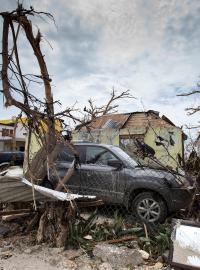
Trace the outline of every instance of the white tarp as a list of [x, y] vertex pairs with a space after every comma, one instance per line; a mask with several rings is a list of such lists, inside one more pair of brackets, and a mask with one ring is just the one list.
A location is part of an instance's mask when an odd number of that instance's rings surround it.
[[77, 194], [67, 193], [62, 192], [53, 190], [37, 185], [33, 184], [26, 179], [24, 178], [22, 178], [22, 182], [27, 185], [31, 187], [34, 187], [34, 189], [45, 196], [49, 197], [53, 199], [64, 201], [70, 201], [75, 199], [82, 198], [94, 199], [97, 197], [95, 196], [81, 195]]

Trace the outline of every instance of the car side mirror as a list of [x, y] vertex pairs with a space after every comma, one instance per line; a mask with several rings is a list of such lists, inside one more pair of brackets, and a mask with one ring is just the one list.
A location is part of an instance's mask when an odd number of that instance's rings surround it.
[[114, 160], [116, 159], [112, 160], [108, 160], [108, 166], [109, 166], [113, 167], [117, 169], [121, 169], [123, 165], [122, 161], [118, 160]]

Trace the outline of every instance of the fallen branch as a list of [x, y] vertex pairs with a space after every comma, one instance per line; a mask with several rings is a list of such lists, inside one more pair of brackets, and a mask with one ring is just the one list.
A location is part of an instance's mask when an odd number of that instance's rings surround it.
[[113, 239], [105, 241], [97, 242], [100, 243], [115, 244], [124, 242], [129, 241], [135, 240], [139, 238], [136, 236], [126, 236], [121, 238], [115, 239]]

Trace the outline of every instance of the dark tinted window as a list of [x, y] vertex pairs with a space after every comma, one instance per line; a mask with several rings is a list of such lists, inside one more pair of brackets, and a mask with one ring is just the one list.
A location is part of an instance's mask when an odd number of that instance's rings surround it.
[[88, 146], [86, 152], [86, 163], [89, 164], [107, 165], [109, 160], [118, 160], [113, 153], [112, 153], [106, 149], [101, 147], [98, 147]]
[[[63, 151], [58, 155], [58, 160], [61, 161], [68, 162], [72, 162], [74, 159], [74, 155], [72, 151], [67, 147], [64, 147]], [[81, 164], [82, 163], [84, 163], [85, 159], [85, 155], [84, 146], [75, 146], [75, 147], [77, 150], [79, 154]]]

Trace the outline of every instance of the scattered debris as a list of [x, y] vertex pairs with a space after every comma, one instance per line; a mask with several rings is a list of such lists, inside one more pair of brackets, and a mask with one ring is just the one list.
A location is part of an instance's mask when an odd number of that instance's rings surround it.
[[73, 260], [79, 257], [83, 254], [83, 251], [81, 249], [73, 250], [67, 249], [69, 250], [64, 251], [64, 257], [65, 255], [66, 259], [71, 260]]
[[161, 262], [157, 262], [157, 263], [153, 265], [150, 269], [155, 270], [157, 270], [162, 269], [163, 265]]
[[111, 264], [114, 269], [120, 269], [123, 267], [132, 267], [143, 264], [143, 260], [141, 255], [139, 251], [134, 249], [130, 249], [125, 247], [118, 247], [114, 245], [106, 244], [99, 244], [94, 247], [93, 254], [98, 258], [100, 258], [103, 262], [107, 262]]
[[30, 215], [30, 213], [20, 213], [16, 214], [6, 215], [2, 216], [2, 220], [5, 221], [9, 221], [21, 218], [26, 217]]
[[0, 257], [2, 259], [7, 259], [11, 257], [12, 257], [13, 254], [11, 253], [13, 252], [7, 251], [3, 252], [1, 252]]
[[11, 230], [7, 227], [1, 224], [0, 227], [0, 236], [4, 236], [8, 234], [10, 231]]
[[87, 235], [83, 237], [84, 239], [89, 240], [93, 240], [93, 237], [91, 235]]
[[6, 210], [0, 211], [0, 216], [8, 215], [17, 214], [26, 213], [30, 213], [31, 211], [31, 209], [17, 209], [13, 210]]
[[103, 241], [103, 243], [112, 244], [125, 243], [123, 242], [131, 241], [136, 239], [138, 238], [134, 235], [135, 236], [126, 236], [121, 238], [113, 239], [105, 241]]
[[79, 208], [91, 207], [95, 207], [99, 206], [104, 205], [104, 202], [101, 200], [95, 200], [97, 201], [93, 201], [83, 202], [85, 201], [81, 202], [77, 202]]
[[144, 260], [148, 260], [150, 255], [149, 253], [143, 250], [138, 250]]

